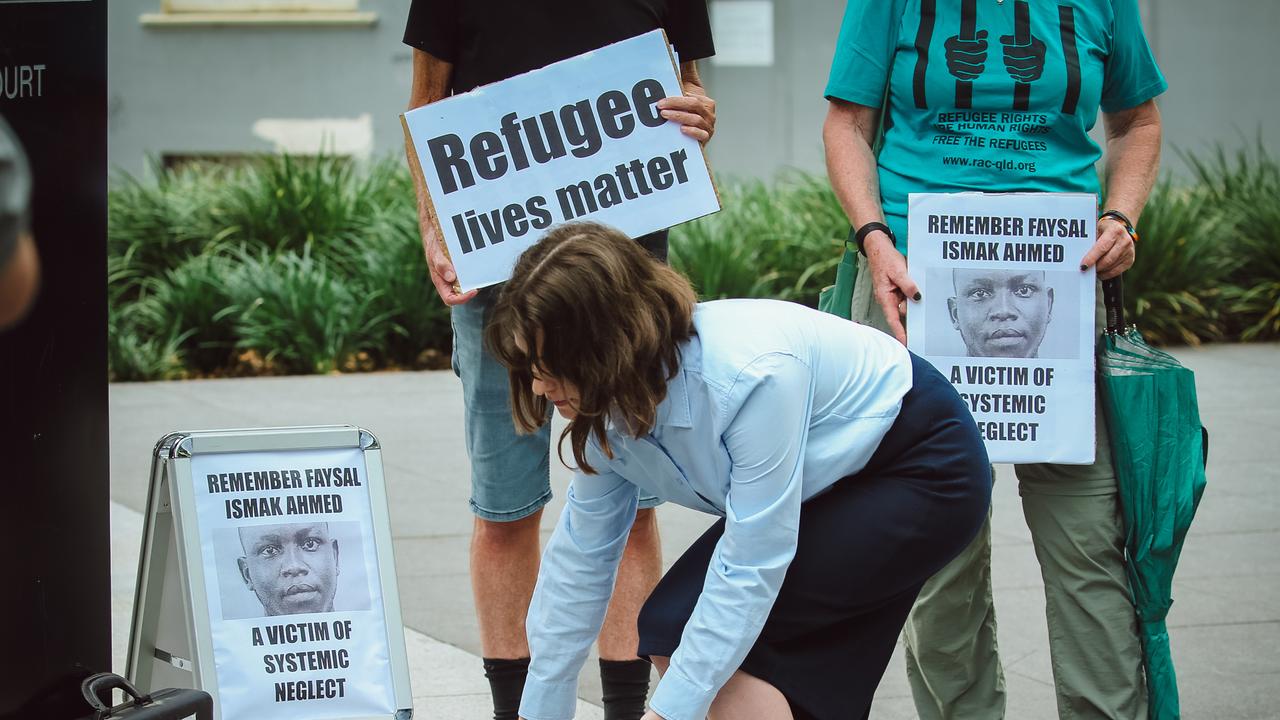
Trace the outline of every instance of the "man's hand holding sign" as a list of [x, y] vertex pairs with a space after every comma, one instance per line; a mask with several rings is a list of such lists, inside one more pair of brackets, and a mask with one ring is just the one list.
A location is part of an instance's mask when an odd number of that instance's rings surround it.
[[458, 305], [473, 299], [477, 288], [503, 281], [515, 256], [555, 223], [588, 217], [608, 221], [637, 236], [719, 209], [709, 174], [696, 144], [708, 141], [715, 130], [715, 103], [704, 92], [694, 62], [682, 63], [678, 82], [663, 35], [656, 31], [467, 93], [426, 109], [422, 106], [445, 98], [452, 66], [423, 52], [416, 52], [412, 107], [423, 108], [406, 114], [407, 148], [417, 187], [424, 249], [433, 283], [445, 304]]

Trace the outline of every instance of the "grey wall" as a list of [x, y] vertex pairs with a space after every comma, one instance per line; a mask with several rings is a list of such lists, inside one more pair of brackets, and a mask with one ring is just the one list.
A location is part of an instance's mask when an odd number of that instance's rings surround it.
[[713, 169], [720, 174], [768, 176], [781, 168], [794, 167], [821, 172], [824, 167], [821, 128], [827, 105], [823, 93], [845, 4], [842, 0], [775, 0], [774, 67], [721, 67], [709, 62], [699, 63], [710, 95], [717, 100], [717, 134], [709, 149]]
[[261, 119], [356, 118], [365, 113], [372, 114], [374, 153], [390, 153], [404, 146], [398, 115], [407, 106], [412, 52], [400, 42], [410, 0], [361, 0], [360, 9], [377, 13], [378, 21], [371, 27], [260, 27], [248, 26], [167, 28], [143, 27], [140, 15], [159, 11], [160, 0], [111, 0], [109, 11], [109, 161], [113, 166], [135, 174], [143, 170], [147, 154], [215, 154], [273, 150], [273, 143], [254, 136], [254, 123]]
[[1273, 156], [1280, 154], [1280, 45], [1276, 38], [1280, 28], [1280, 3], [1276, 0], [1222, 0], [1216, 3], [1199, 0], [1147, 0], [1147, 30], [1171, 89], [1160, 99], [1165, 139], [1164, 168], [1181, 172], [1185, 167], [1175, 150], [1202, 152], [1218, 141], [1234, 147], [1253, 142], [1259, 131]]
[[[113, 0], [109, 9], [110, 159], [112, 165], [136, 174], [143, 170], [147, 153], [215, 154], [273, 150], [273, 143], [254, 136], [253, 125], [260, 119], [354, 118], [371, 114], [374, 154], [399, 153], [402, 137], [397, 117], [407, 102], [411, 52], [399, 42], [410, 0], [361, 0], [360, 9], [378, 14], [374, 27], [256, 27], [146, 28], [138, 21], [141, 14], [158, 10], [160, 0]], [[1174, 149], [1200, 150], [1218, 140], [1234, 147], [1262, 132], [1270, 148], [1280, 147], [1280, 46], [1272, 37], [1280, 25], [1280, 3], [1275, 0], [1141, 0], [1150, 38], [1172, 87], [1160, 101], [1165, 123], [1165, 168], [1181, 167]], [[822, 171], [821, 123], [826, 107], [822, 94], [844, 6], [843, 0], [775, 0], [775, 64], [771, 67], [727, 67], [701, 63], [707, 87], [718, 103], [718, 133], [709, 150], [717, 174], [768, 177], [786, 166]]]

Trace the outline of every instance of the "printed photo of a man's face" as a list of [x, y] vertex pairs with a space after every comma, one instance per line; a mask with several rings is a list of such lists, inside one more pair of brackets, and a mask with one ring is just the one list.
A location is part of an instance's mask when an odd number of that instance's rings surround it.
[[959, 332], [970, 357], [1033, 358], [1038, 356], [1039, 348], [1052, 317], [1054, 290], [1046, 284], [1044, 271], [980, 269], [955, 269], [952, 274], [955, 295], [947, 301], [952, 324]]
[[237, 560], [241, 578], [262, 604], [264, 613], [269, 616], [333, 611], [339, 571], [339, 550], [337, 540], [330, 537], [328, 524], [322, 522], [250, 526], [237, 528], [243, 555]]

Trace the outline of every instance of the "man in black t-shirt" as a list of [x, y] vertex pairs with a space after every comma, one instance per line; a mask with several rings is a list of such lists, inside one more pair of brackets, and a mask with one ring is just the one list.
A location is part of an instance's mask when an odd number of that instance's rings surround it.
[[[475, 515], [471, 551], [471, 574], [486, 674], [493, 694], [495, 720], [515, 720], [528, 662], [524, 623], [539, 564], [539, 525], [543, 507], [550, 498], [548, 458], [550, 423], [533, 435], [517, 435], [512, 422], [505, 371], [484, 349], [480, 338], [498, 287], [460, 293], [452, 287], [457, 277], [437, 235], [424, 188], [418, 185], [420, 225], [430, 276], [441, 299], [453, 308], [454, 366], [463, 383], [467, 446], [472, 468], [471, 510]], [[413, 0], [403, 41], [415, 49], [410, 109], [662, 27], [679, 57], [683, 95], [658, 102], [664, 117], [681, 125], [684, 132], [705, 144], [715, 131], [715, 105], [702, 88], [695, 61], [714, 54], [705, 0]], [[643, 713], [649, 678], [649, 663], [637, 659], [636, 616], [662, 572], [653, 498], [643, 498], [618, 573], [614, 594], [598, 640], [606, 720], [638, 720]], [[665, 260], [667, 235], [664, 230], [638, 239], [651, 252]]]

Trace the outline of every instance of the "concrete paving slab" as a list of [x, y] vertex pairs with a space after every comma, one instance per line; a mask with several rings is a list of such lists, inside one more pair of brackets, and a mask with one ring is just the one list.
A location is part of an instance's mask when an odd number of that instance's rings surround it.
[[[151, 448], [164, 433], [179, 429], [351, 423], [371, 429], [382, 441], [405, 621], [418, 645], [442, 654], [442, 665], [415, 675], [415, 691], [435, 704], [429, 717], [482, 720], [488, 702], [478, 661], [479, 647], [469, 586], [467, 551], [472, 522], [467, 506], [469, 468], [462, 440], [460, 385], [451, 372], [417, 372], [330, 376], [214, 380], [111, 385], [112, 500], [136, 512], [143, 510]], [[1210, 483], [1175, 581], [1175, 604], [1170, 619], [1185, 718], [1275, 718], [1280, 694], [1280, 571], [1274, 551], [1280, 536], [1280, 385], [1272, 378], [1280, 363], [1280, 345], [1220, 345], [1174, 351], [1196, 374], [1203, 418], [1211, 433]], [[1039, 574], [1011, 468], [998, 465], [993, 507], [993, 570], [1000, 643], [1006, 668], [1010, 718], [1049, 718], [1055, 711]], [[712, 519], [681, 507], [665, 506], [659, 512], [665, 566], [669, 566]], [[915, 717], [899, 647], [880, 687], [871, 717], [889, 719]], [[544, 528], [557, 516], [569, 472], [552, 463], [552, 485], [558, 499], [547, 508]], [[113, 576], [127, 577], [136, 567], [137, 549], [116, 551], [113, 544]], [[585, 671], [578, 691], [589, 702], [599, 698], [598, 677]], [[127, 598], [113, 598], [117, 630], [128, 620]]]

